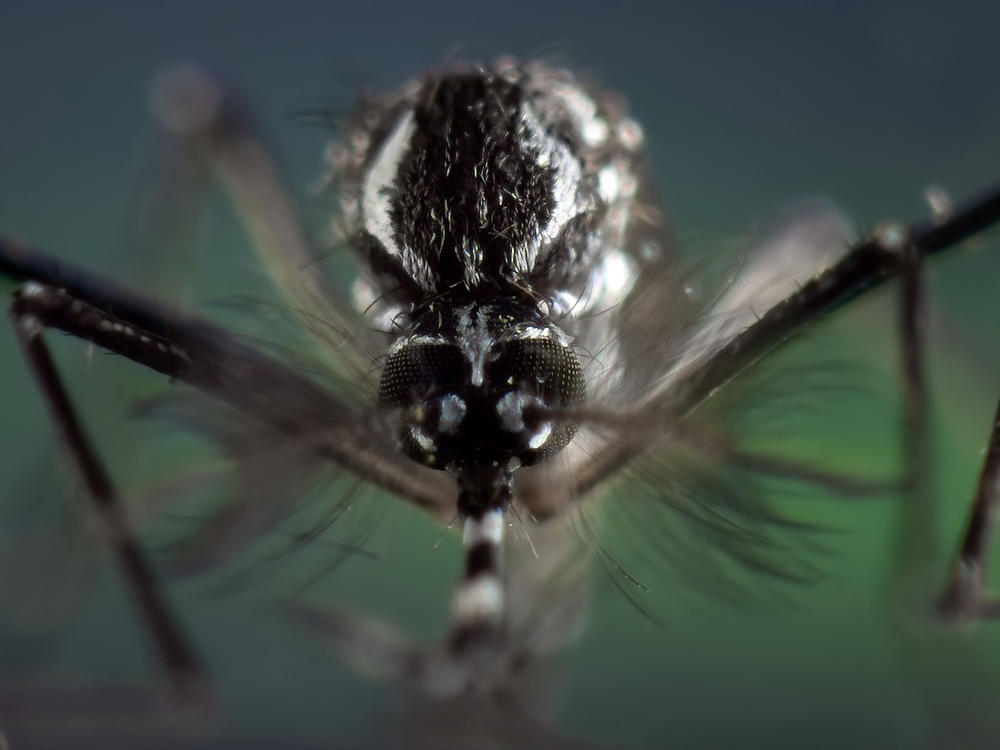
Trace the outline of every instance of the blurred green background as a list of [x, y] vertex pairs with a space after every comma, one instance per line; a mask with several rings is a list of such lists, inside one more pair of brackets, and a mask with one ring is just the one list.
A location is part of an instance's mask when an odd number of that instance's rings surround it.
[[[18, 2], [0, 3], [0, 231], [117, 278], [152, 285], [133, 249], [137, 208], [155, 173], [156, 142], [147, 109], [149, 80], [165, 63], [195, 59], [222, 71], [248, 95], [312, 222], [319, 227], [324, 202], [309, 194], [328, 133], [293, 116], [317, 105], [343, 111], [361, 83], [384, 90], [445, 59], [548, 54], [623, 92], [644, 128], [666, 207], [680, 238], [700, 250], [738, 235], [796, 197], [828, 196], [863, 229], [882, 219], [924, 217], [923, 189], [933, 182], [959, 198], [1000, 178], [1000, 6], [986, 2], [529, 3], [278, 3]], [[662, 626], [646, 621], [600, 574], [589, 626], [564, 661], [563, 685], [555, 692], [555, 726], [567, 735], [608, 747], [988, 747], [1000, 742], [990, 707], [1000, 682], [979, 679], [999, 663], [1000, 625], [954, 634], [897, 625], [888, 592], [898, 510], [889, 499], [845, 502], [813, 495], [796, 515], [831, 523], [821, 581], [742, 608], [692, 596], [674, 583], [645, 579]], [[145, 643], [104, 560], [78, 565], [58, 542], [60, 514], [73, 500], [41, 406], [7, 329], [0, 326], [0, 520], [0, 608], [0, 684], [98, 684], [150, 675]], [[222, 717], [214, 729], [166, 729], [49, 717], [6, 719], [15, 746], [101, 746], [109, 743], [240, 747], [363, 747], [375, 743], [381, 726], [413, 709], [405, 693], [357, 678], [310, 634], [285, 622], [271, 604], [282, 599], [281, 575], [226, 596], [195, 582], [170, 589], [217, 682]], [[935, 262], [930, 273], [936, 307], [929, 355], [932, 359], [938, 492], [946, 508], [936, 529], [945, 553], [957, 538], [1000, 387], [1000, 352], [994, 339], [1000, 248], [992, 238]], [[355, 557], [335, 570], [309, 598], [390, 610], [418, 634], [437, 633], [459, 562], [456, 543], [410, 510], [374, 500], [374, 533], [363, 544], [377, 558]], [[867, 377], [873, 396], [845, 402], [837, 428], [817, 424], [805, 453], [831, 453], [832, 463], [890, 472], [897, 463], [892, 298], [881, 292], [825, 326], [788, 356], [842, 356]], [[186, 449], [154, 439], [156, 428], [130, 420], [130, 404], [163, 388], [161, 381], [71, 342], [58, 342], [58, 355], [89, 424], [125, 486], [139, 486]], [[223, 201], [212, 200], [194, 252], [176, 261], [191, 285], [168, 284], [173, 301], [216, 315], [204, 302], [243, 292], [268, 293]]]

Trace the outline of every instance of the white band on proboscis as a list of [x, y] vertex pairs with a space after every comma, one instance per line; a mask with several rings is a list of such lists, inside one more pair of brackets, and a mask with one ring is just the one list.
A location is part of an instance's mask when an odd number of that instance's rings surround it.
[[503, 511], [499, 509], [488, 510], [481, 518], [467, 518], [463, 530], [463, 544], [467, 549], [482, 542], [486, 542], [498, 547], [501, 543], [503, 536]]
[[495, 620], [501, 615], [503, 604], [503, 591], [501, 583], [495, 575], [481, 575], [474, 578], [462, 581], [456, 588], [453, 595], [451, 606], [453, 621], [462, 624], [491, 620]]

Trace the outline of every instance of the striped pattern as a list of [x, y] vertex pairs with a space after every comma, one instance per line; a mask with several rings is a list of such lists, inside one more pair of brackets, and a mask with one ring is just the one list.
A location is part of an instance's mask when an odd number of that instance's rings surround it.
[[504, 520], [502, 509], [492, 509], [478, 517], [468, 517], [465, 522], [463, 541], [466, 551], [466, 569], [463, 577], [456, 587], [451, 602], [452, 629], [450, 643], [453, 650], [460, 651], [465, 650], [473, 643], [495, 632], [502, 619], [504, 608], [504, 593], [500, 572]]

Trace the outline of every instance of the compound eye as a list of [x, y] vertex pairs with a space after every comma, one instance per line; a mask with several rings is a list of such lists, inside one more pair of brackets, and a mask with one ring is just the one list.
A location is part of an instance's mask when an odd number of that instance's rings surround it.
[[511, 388], [498, 401], [496, 407], [501, 426], [506, 432], [518, 435], [521, 445], [518, 457], [524, 465], [531, 465], [560, 451], [569, 443], [576, 431], [575, 425], [562, 421], [558, 422], [540, 417], [538, 408], [568, 406], [580, 403], [585, 397], [585, 386], [581, 367], [575, 353], [569, 348], [551, 339], [511, 339], [501, 344], [499, 355], [490, 367], [491, 381], [495, 387], [505, 384]]
[[392, 406], [404, 406], [423, 400], [432, 394], [456, 390], [464, 380], [465, 366], [464, 359], [458, 347], [452, 344], [426, 343], [406, 344], [388, 357], [382, 372], [379, 387], [379, 403]]
[[508, 340], [499, 345], [499, 355], [491, 365], [490, 376], [493, 384], [504, 384], [534, 395], [544, 404], [552, 407], [579, 404], [585, 398], [585, 385], [581, 366], [573, 350], [549, 338], [525, 338]]

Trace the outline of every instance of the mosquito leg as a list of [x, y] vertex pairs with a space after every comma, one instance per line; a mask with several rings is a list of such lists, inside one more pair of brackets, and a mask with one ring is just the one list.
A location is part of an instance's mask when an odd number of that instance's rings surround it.
[[305, 329], [316, 336], [320, 343], [330, 346], [356, 379], [368, 376], [372, 359], [383, 352], [386, 342], [366, 338], [366, 326], [358, 327], [359, 314], [341, 301], [343, 296], [330, 282], [294, 208], [279, 169], [255, 132], [247, 109], [234, 92], [207, 71], [189, 64], [166, 70], [153, 85], [153, 110], [163, 130], [209, 168], [234, 206], [274, 284], [289, 301]]
[[[904, 385], [904, 447], [908, 488], [903, 515], [901, 558], [905, 573], [915, 576], [913, 583], [926, 587], [930, 585], [932, 572], [928, 567], [938, 558], [934, 530], [939, 526], [930, 456], [926, 379], [922, 347], [922, 334], [926, 319], [926, 305], [921, 263], [916, 250], [909, 246], [904, 248], [901, 275], [901, 348]], [[1000, 617], [1000, 601], [984, 601], [985, 575], [991, 537], [994, 531], [996, 510], [1000, 497], [1000, 408], [999, 406], [964, 538], [945, 589], [937, 601], [937, 613], [948, 619]]]
[[949, 579], [937, 605], [939, 614], [948, 619], [964, 619], [972, 617], [995, 618], [1000, 617], [1000, 600], [984, 601], [985, 576], [989, 555], [989, 543], [995, 530], [997, 509], [1000, 504], [1000, 404], [998, 404], [986, 455], [971, 508], [966, 530]]
[[170, 609], [157, 583], [155, 574], [139, 546], [120, 498], [102, 462], [96, 453], [78, 417], [42, 336], [43, 324], [35, 315], [24, 309], [23, 297], [15, 297], [10, 313], [18, 340], [34, 379], [41, 391], [53, 421], [74, 466], [84, 484], [132, 597], [152, 635], [160, 662], [167, 674], [173, 697], [185, 704], [201, 697], [205, 676], [201, 665]]
[[456, 494], [453, 480], [444, 473], [418, 467], [399, 453], [392, 438], [387, 439], [383, 424], [289, 366], [238, 342], [235, 337], [219, 328], [152, 302], [45, 254], [0, 238], [0, 273], [27, 282], [18, 297], [22, 311], [32, 313], [44, 327], [53, 327], [94, 344], [199, 390], [265, 422], [281, 432], [313, 441], [320, 456], [446, 519], [454, 511]]
[[936, 547], [937, 511], [929, 444], [928, 399], [924, 353], [924, 339], [927, 319], [923, 261], [920, 249], [911, 242], [904, 229], [897, 225], [889, 225], [876, 232], [875, 237], [885, 249], [898, 251], [901, 289], [899, 299], [900, 372], [902, 379], [902, 438], [904, 493], [900, 516], [897, 558], [904, 598], [923, 608], [924, 597], [931, 588]]
[[901, 372], [903, 379], [903, 428], [905, 471], [906, 481], [915, 489], [925, 485], [928, 448], [928, 403], [923, 342], [926, 319], [926, 304], [922, 262], [915, 248], [908, 245], [902, 249], [902, 270], [900, 276], [902, 286], [900, 298], [900, 346]]
[[[916, 223], [901, 229], [897, 247], [886, 247], [886, 237], [873, 237], [855, 246], [838, 261], [767, 311], [756, 321], [698, 366], [677, 379], [658, 399], [641, 405], [641, 409], [628, 415], [634, 418], [650, 415], [660, 418], [663, 424], [674, 424], [695, 410], [717, 389], [766, 356], [790, 336], [805, 329], [812, 323], [900, 273], [900, 249], [904, 240], [923, 258], [957, 245], [1000, 220], [1000, 185], [996, 185], [974, 198], [956, 206], [945, 218], [932, 223]], [[645, 451], [646, 445], [623, 443], [587, 459], [574, 473], [570, 496], [581, 496], [615, 476], [626, 465]]]

